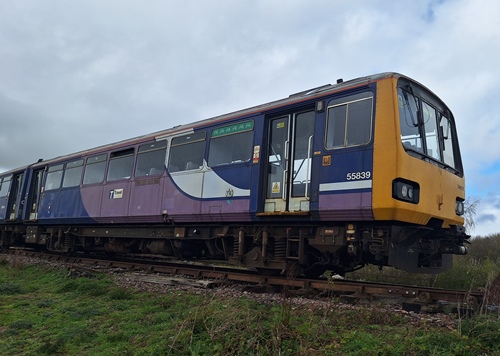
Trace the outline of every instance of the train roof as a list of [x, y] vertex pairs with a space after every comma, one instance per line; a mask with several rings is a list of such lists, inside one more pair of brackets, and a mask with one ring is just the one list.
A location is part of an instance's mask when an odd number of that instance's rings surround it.
[[17, 173], [21, 173], [27, 169], [27, 168], [31, 166], [28, 165], [24, 165], [26, 166], [19, 167], [5, 171], [0, 173], [0, 178], [11, 175]]
[[[364, 85], [390, 77], [396, 78], [403, 77], [413, 81], [412, 79], [401, 74], [393, 72], [382, 73], [361, 77], [346, 81], [339, 78], [335, 84], [328, 84], [295, 93], [290, 95], [286, 98], [281, 99], [214, 117], [186, 124], [174, 126], [174, 127], [112, 143], [57, 157], [42, 161], [23, 167], [36, 167], [89, 155], [116, 149], [153, 140], [160, 140], [173, 135], [177, 135], [190, 132], [195, 129], [217, 124], [217, 123], [259, 114], [263, 111], [275, 109], [292, 104], [310, 100], [340, 91]], [[17, 168], [0, 174], [2, 176], [14, 173], [23, 169], [23, 168]]]

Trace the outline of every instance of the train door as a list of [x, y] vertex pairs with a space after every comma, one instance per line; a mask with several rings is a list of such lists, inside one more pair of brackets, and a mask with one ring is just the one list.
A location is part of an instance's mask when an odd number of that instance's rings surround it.
[[14, 221], [17, 219], [18, 213], [22, 211], [24, 203], [23, 199], [19, 196], [21, 193], [21, 186], [23, 178], [24, 173], [18, 173], [13, 175], [8, 201], [8, 206], [7, 204], [8, 212], [8, 218], [10, 221]]
[[31, 179], [30, 189], [28, 197], [28, 205], [27, 207], [29, 215], [29, 220], [37, 220], [38, 216], [38, 209], [42, 191], [42, 181], [44, 169], [40, 169], [33, 172]]
[[315, 110], [297, 112], [269, 119], [269, 128], [267, 154], [267, 188], [264, 211], [269, 213], [274, 212], [308, 212], [310, 207], [312, 160], [312, 151], [315, 116]]
[[11, 181], [11, 176], [9, 175], [0, 179], [0, 221], [4, 221], [9, 219], [8, 202], [9, 193], [10, 189]]
[[131, 186], [129, 209], [129, 215], [131, 219], [138, 219], [134, 221], [139, 221], [153, 218], [162, 219], [162, 202], [163, 190], [165, 178], [164, 174], [165, 170], [165, 159], [167, 147], [167, 140], [160, 140], [160, 141], [149, 143], [139, 146], [134, 174], [134, 182]]

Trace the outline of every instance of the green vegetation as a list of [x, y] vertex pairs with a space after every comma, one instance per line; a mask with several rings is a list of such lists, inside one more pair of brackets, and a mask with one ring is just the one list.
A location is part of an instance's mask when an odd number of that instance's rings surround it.
[[100, 275], [96, 278], [72, 278], [64, 269], [50, 269], [37, 266], [27, 266], [17, 263], [6, 263], [4, 259], [0, 264], [0, 354], [17, 355], [63, 354], [78, 355], [322, 355], [419, 355], [423, 354], [442, 355], [472, 355], [500, 352], [499, 319], [484, 316], [461, 320], [454, 330], [436, 326], [424, 320], [416, 321], [402, 314], [391, 313], [383, 308], [339, 308], [335, 301], [322, 308], [298, 306], [283, 298], [282, 302], [265, 304], [246, 298], [220, 297], [213, 293], [199, 294], [175, 290], [163, 294], [147, 293], [121, 288], [114, 283], [110, 276]]
[[464, 256], [454, 256], [454, 267], [450, 270], [437, 275], [419, 274], [413, 274], [391, 268], [384, 268], [381, 270], [375, 266], [369, 266], [348, 275], [347, 278], [392, 283], [409, 284], [442, 288], [469, 290], [476, 290], [488, 287], [500, 273], [500, 234], [484, 237], [477, 237], [473, 239], [471, 245], [468, 245], [469, 251], [468, 255]]

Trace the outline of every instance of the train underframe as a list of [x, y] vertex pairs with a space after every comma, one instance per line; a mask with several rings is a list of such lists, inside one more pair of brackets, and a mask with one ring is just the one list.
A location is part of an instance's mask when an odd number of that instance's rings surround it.
[[230, 225], [214, 226], [210, 225], [158, 226], [129, 226], [107, 225], [82, 226], [6, 225], [0, 227], [2, 247], [24, 246], [64, 253], [89, 252], [100, 252], [119, 255], [136, 254], [164, 255], [179, 259], [225, 260], [234, 265], [256, 269], [262, 273], [269, 274], [319, 276], [327, 271], [342, 275], [360, 268], [367, 264], [382, 266], [391, 266], [414, 273], [438, 273], [452, 267], [452, 254], [467, 254], [467, 249], [464, 245], [468, 237], [460, 226], [442, 229], [385, 222], [376, 224], [348, 223], [328, 226], [308, 225]]

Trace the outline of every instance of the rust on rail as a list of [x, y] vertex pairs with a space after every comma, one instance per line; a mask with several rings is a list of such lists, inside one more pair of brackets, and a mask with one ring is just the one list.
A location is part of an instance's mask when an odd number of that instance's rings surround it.
[[200, 279], [207, 279], [216, 281], [285, 287], [289, 289], [295, 289], [314, 290], [322, 292], [329, 292], [335, 295], [351, 295], [359, 297], [397, 297], [409, 300], [418, 300], [423, 302], [442, 301], [457, 303], [471, 308], [475, 308], [483, 303], [484, 292], [480, 291], [450, 290], [418, 286], [396, 285], [381, 283], [334, 279], [311, 279], [299, 277], [293, 278], [278, 276], [266, 276], [250, 270], [205, 265], [158, 262], [149, 260], [145, 261], [135, 260], [121, 260], [105, 259], [101, 256], [97, 257], [70, 256], [44, 253], [17, 249], [4, 251], [10, 254], [16, 254], [36, 258], [40, 258], [74, 264], [82, 264], [112, 268], [118, 268], [130, 271], [139, 271], [174, 276], [182, 275]]

